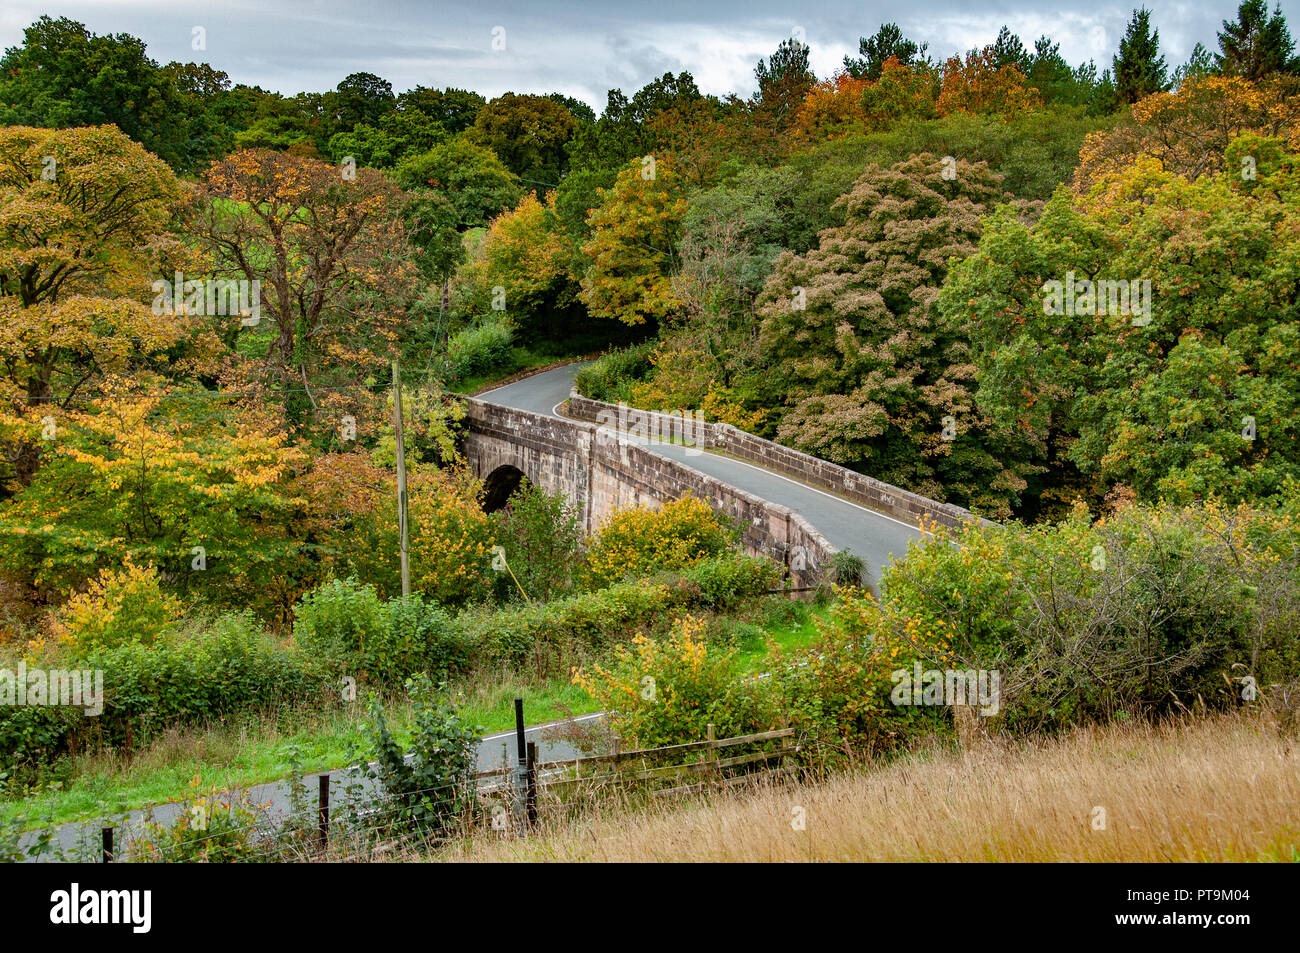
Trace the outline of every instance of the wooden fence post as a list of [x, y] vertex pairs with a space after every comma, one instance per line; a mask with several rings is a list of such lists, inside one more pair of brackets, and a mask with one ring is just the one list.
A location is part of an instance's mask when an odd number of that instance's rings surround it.
[[538, 796], [537, 773], [537, 743], [530, 741], [527, 745], [526, 805], [526, 813], [527, 823], [531, 827], [536, 824], [538, 815], [537, 802]]
[[320, 850], [324, 853], [328, 844], [328, 834], [330, 821], [329, 788], [329, 773], [319, 775], [319, 794], [318, 841]]
[[115, 862], [113, 841], [114, 835], [114, 830], [113, 826], [103, 827], [101, 832], [102, 850], [102, 860], [105, 864]]
[[720, 770], [717, 765], [718, 757], [718, 750], [715, 745], [716, 741], [716, 726], [711, 723], [707, 725], [707, 739], [709, 743], [708, 752], [708, 760], [711, 765], [709, 771], [709, 775], [715, 783], [720, 779]]

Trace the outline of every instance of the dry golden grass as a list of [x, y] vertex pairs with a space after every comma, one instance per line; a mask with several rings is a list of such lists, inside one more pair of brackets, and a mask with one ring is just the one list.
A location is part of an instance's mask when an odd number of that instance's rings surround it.
[[[769, 785], [756, 790], [636, 809], [626, 806], [578, 821], [559, 822], [524, 840], [479, 835], [440, 855], [445, 859], [473, 861], [1139, 861], [1300, 860], [1300, 757], [1296, 739], [1265, 720], [1223, 717], [1158, 726], [1135, 725], [1085, 729], [1061, 739], [1016, 743], [995, 740], [972, 752], [937, 751], [912, 756], [874, 771], [837, 776], [821, 784]], [[1095, 808], [1105, 810], [1105, 830], [1094, 830]], [[797, 807], [803, 810], [805, 830], [793, 829]]]

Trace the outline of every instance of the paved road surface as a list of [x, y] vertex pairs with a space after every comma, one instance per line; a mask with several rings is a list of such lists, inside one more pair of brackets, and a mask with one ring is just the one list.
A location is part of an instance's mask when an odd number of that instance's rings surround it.
[[[850, 550], [865, 560], [873, 586], [879, 580], [881, 571], [893, 558], [905, 555], [909, 541], [920, 537], [918, 528], [816, 488], [754, 465], [716, 454], [672, 444], [650, 443], [648, 448], [770, 502], [786, 506], [802, 515], [837, 548]], [[572, 363], [478, 395], [482, 399], [518, 409], [554, 416], [556, 406], [568, 398], [578, 366]]]

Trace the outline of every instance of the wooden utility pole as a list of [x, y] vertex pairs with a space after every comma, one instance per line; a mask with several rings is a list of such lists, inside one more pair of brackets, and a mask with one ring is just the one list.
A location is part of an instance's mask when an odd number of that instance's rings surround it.
[[407, 482], [404, 451], [404, 438], [400, 370], [398, 361], [393, 361], [392, 366], [397, 477], [398, 495], [398, 512], [400, 543], [400, 558], [402, 595], [404, 599], [410, 595], [408, 526], [407, 511]]

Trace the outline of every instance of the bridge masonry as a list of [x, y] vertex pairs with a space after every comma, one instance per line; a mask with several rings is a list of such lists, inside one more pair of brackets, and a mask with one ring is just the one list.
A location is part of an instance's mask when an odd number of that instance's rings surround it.
[[548, 416], [468, 398], [462, 452], [476, 473], [490, 484], [504, 474], [522, 474], [551, 493], [561, 492], [579, 508], [581, 523], [588, 533], [595, 532], [606, 518], [617, 510], [637, 505], [656, 507], [690, 493], [737, 521], [742, 528], [742, 543], [748, 553], [769, 555], [787, 566], [792, 586], [816, 585], [835, 548], [799, 514], [733, 487], [673, 459], [657, 455], [640, 444], [623, 440], [590, 422]]

